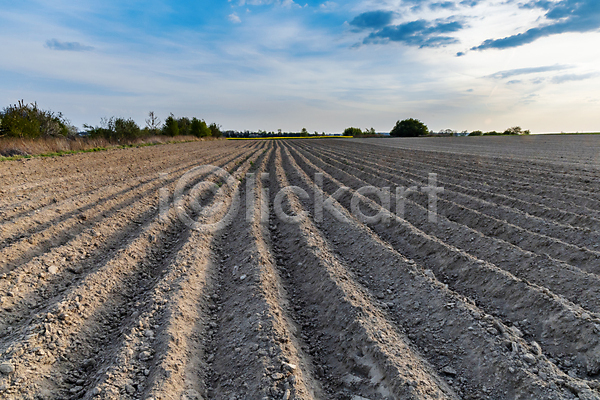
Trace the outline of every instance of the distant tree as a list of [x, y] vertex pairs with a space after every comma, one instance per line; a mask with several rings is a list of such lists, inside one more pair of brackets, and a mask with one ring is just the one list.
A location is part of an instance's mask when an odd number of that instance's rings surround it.
[[211, 134], [212, 137], [218, 138], [222, 136], [221, 127], [222, 126], [215, 124], [217, 123], [211, 123], [209, 127]]
[[472, 131], [469, 135], [470, 136], [482, 136], [483, 134], [484, 133], [480, 130], [474, 130], [476, 131]]
[[527, 130], [522, 130], [522, 128], [518, 126], [513, 127], [509, 128], [503, 132], [503, 135], [529, 135], [531, 131]]
[[173, 137], [179, 135], [179, 130], [178, 123], [173, 114], [171, 113], [167, 118], [163, 126], [162, 131], [164, 135]]
[[427, 126], [419, 120], [410, 118], [412, 119], [399, 120], [389, 134], [392, 136], [399, 137], [414, 137], [427, 135], [429, 131]]
[[120, 141], [125, 140], [134, 139], [140, 136], [141, 132], [140, 128], [134, 120], [130, 118], [129, 119], [121, 118], [115, 118], [112, 123], [114, 134], [114, 138]]
[[132, 140], [141, 136], [142, 132], [140, 128], [134, 120], [130, 118], [129, 119], [112, 117], [109, 119], [102, 117], [100, 127], [93, 127], [89, 125], [84, 125], [91, 137], [102, 137], [108, 140], [122, 142], [120, 141]]
[[145, 120], [148, 133], [152, 135], [157, 135], [159, 132], [160, 127], [161, 123], [160, 119], [155, 115], [154, 111], [150, 111], [148, 119]]
[[302, 128], [301, 132], [301, 136], [308, 136], [308, 132], [306, 128]]
[[374, 128], [372, 126], [370, 129], [365, 131], [365, 133], [368, 133], [370, 135], [375, 135], [377, 134]]
[[6, 106], [0, 113], [0, 137], [5, 136], [25, 138], [52, 137], [74, 135], [76, 128], [72, 126], [68, 120], [63, 117], [62, 113], [56, 113], [49, 111], [39, 109], [36, 103], [27, 104], [20, 100], [18, 104]]
[[358, 136], [363, 134], [362, 130], [359, 128], [353, 127], [349, 127], [345, 129], [343, 133], [344, 136]]
[[509, 128], [502, 133], [505, 135], [517, 135], [522, 134], [522, 130], [521, 127], [517, 126]]
[[206, 137], [212, 134], [206, 123], [204, 120], [200, 120], [195, 117], [191, 120], [190, 130], [190, 134], [197, 137]]
[[180, 117], [182, 118], [177, 119], [177, 123], [179, 131], [179, 135], [190, 135], [191, 124], [191, 120], [189, 118], [185, 117]]
[[496, 135], [500, 135], [502, 134], [496, 131], [490, 131], [483, 134], [487, 136], [488, 135], [494, 136]]

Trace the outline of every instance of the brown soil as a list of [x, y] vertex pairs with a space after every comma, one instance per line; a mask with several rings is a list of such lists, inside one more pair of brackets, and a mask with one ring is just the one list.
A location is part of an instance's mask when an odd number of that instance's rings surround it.
[[[258, 399], [348, 400], [421, 399], [600, 399], [600, 200], [599, 167], [590, 151], [600, 140], [588, 142], [581, 158], [569, 146], [579, 137], [555, 137], [544, 142], [544, 153], [535, 157], [536, 139], [494, 138], [489, 140], [498, 150], [445, 139], [414, 140], [224, 141], [186, 143], [0, 163], [0, 399]], [[221, 219], [237, 197], [241, 206], [234, 221], [221, 230], [192, 230], [182, 221], [175, 206], [160, 214], [161, 193], [173, 193], [180, 177], [199, 164], [219, 166], [233, 175], [229, 185], [213, 174], [200, 174], [185, 186], [182, 206], [194, 220], [207, 223]], [[419, 190], [406, 195], [404, 216], [395, 215], [395, 187], [427, 186], [429, 173], [436, 173], [444, 192], [438, 199], [438, 222], [428, 222], [428, 195]], [[358, 193], [359, 187], [392, 187], [390, 221], [367, 224], [352, 213], [352, 196], [360, 200], [363, 214], [386, 212], [375, 197]], [[341, 222], [327, 210], [317, 219], [314, 198], [331, 196], [342, 187], [348, 188], [332, 202], [347, 221]], [[279, 200], [288, 216], [309, 215], [294, 223], [282, 221], [273, 210]], [[280, 190], [290, 186], [304, 190], [308, 197]], [[214, 206], [210, 217], [196, 205]], [[214, 181], [213, 190], [199, 181]]]

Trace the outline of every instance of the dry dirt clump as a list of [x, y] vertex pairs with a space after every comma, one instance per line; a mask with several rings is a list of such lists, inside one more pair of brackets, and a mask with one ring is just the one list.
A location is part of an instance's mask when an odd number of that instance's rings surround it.
[[[581, 159], [566, 151], [570, 137], [555, 137], [543, 142], [544, 152], [536, 156], [534, 139], [493, 138], [499, 152], [466, 141], [334, 140], [195, 142], [0, 163], [0, 399], [183, 399], [256, 400], [521, 399], [600, 399], [600, 194], [599, 165], [589, 154], [590, 141]], [[437, 174], [437, 186], [445, 188], [437, 200], [436, 221], [430, 221], [430, 195], [421, 189], [430, 184], [430, 173]], [[363, 187], [390, 188], [389, 210]], [[191, 176], [192, 168], [203, 165], [218, 166], [231, 175], [227, 182], [207, 168]], [[207, 225], [225, 219], [232, 208], [238, 208], [234, 218], [220, 229], [206, 229]], [[357, 203], [363, 215], [387, 215], [387, 221], [367, 221], [354, 210]], [[328, 200], [322, 215], [315, 199]]]

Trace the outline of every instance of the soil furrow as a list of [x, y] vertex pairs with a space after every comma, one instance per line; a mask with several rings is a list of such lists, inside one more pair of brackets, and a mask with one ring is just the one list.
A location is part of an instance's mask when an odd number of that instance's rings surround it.
[[[45, 178], [42, 183], [37, 177], [33, 183], [21, 183], [0, 189], [3, 194], [0, 205], [0, 213], [5, 221], [11, 220], [69, 199], [76, 195], [92, 194], [101, 187], [118, 185], [123, 183], [123, 179], [137, 179], [148, 173], [148, 169], [159, 168], [163, 170], [173, 167], [180, 160], [182, 155], [187, 159], [193, 159], [205, 153], [209, 149], [218, 152], [228, 149], [234, 151], [237, 146], [215, 145], [219, 142], [207, 144], [207, 148], [189, 151], [183, 154], [177, 149], [165, 149], [160, 160], [156, 160], [150, 155], [137, 154], [134, 160], [129, 160], [125, 156], [126, 169], [113, 163], [116, 153], [111, 153], [112, 157], [89, 154], [83, 157], [78, 157], [75, 165], [70, 168], [64, 168], [64, 162], [60, 162], [61, 158], [53, 158], [45, 160], [29, 160], [21, 166], [17, 163], [3, 163], [16, 167], [14, 171], [24, 170], [24, 166], [37, 169], [45, 176], [51, 176], [50, 180]], [[61, 165], [61, 168], [53, 168], [54, 165]], [[137, 149], [136, 154], [144, 149]], [[100, 169], [103, 174], [97, 174]]]
[[[368, 398], [412, 398], [419, 399], [442, 398], [458, 398], [451, 389], [423, 359], [410, 348], [405, 337], [388, 322], [384, 313], [366, 292], [358, 286], [344, 264], [333, 252], [328, 242], [316, 226], [307, 218], [298, 223], [286, 223], [275, 218], [277, 241], [289, 278], [288, 286], [293, 289], [295, 304], [302, 305], [303, 333], [310, 338], [311, 350], [322, 361], [321, 374], [328, 377], [329, 398], [343, 399], [354, 396], [362, 396]], [[277, 183], [276, 188], [280, 190], [289, 186], [287, 175], [283, 168], [281, 156], [278, 152], [275, 169]], [[288, 192], [286, 198], [289, 203], [289, 215], [300, 215], [305, 210], [295, 196]]]
[[[577, 267], [553, 259], [543, 252], [539, 255], [523, 249], [498, 237], [495, 230], [484, 233], [473, 230], [462, 223], [464, 218], [457, 218], [456, 222], [445, 220], [442, 216], [438, 216], [445, 224], [428, 224], [428, 212], [427, 205], [417, 204], [407, 197], [404, 215], [405, 219], [434, 237], [442, 241], [463, 250], [479, 259], [488, 261], [518, 277], [547, 288], [594, 313], [600, 312], [600, 288], [598, 276], [584, 271]], [[362, 173], [361, 177], [368, 178], [367, 182], [343, 172], [343, 181], [350, 186], [359, 186], [378, 184], [382, 187], [392, 186], [393, 182], [387, 181], [373, 175], [368, 176]], [[327, 167], [327, 163], [307, 153], [317, 164]], [[351, 168], [346, 164], [338, 166], [345, 171]]]
[[[312, 399], [321, 398], [319, 386], [310, 375], [304, 355], [300, 352], [297, 339], [285, 309], [287, 302], [286, 295], [281, 287], [268, 242], [268, 228], [261, 223], [262, 203], [262, 184], [261, 175], [265, 170], [270, 154], [239, 189], [247, 201], [238, 218], [238, 222], [225, 233], [220, 243], [218, 253], [222, 259], [220, 269], [218, 289], [214, 295], [217, 309], [213, 315], [213, 326], [208, 347], [208, 355], [211, 367], [209, 383], [208, 399], [252, 399], [275, 398]], [[248, 183], [255, 188], [249, 191]]]
[[[419, 345], [425, 357], [441, 371], [452, 371], [453, 384], [458, 394], [467, 398], [492, 398], [497, 399], [528, 398], [570, 398], [571, 394], [560, 387], [577, 387], [582, 396], [596, 396], [585, 382], [568, 377], [536, 349], [535, 344], [529, 344], [498, 320], [482, 311], [438, 281], [430, 271], [421, 269], [419, 265], [402, 257], [386, 244], [375, 237], [367, 227], [357, 224], [351, 214], [340, 208], [348, 223], [341, 223], [325, 211], [322, 228], [329, 237], [340, 238], [335, 247], [339, 254], [352, 263], [354, 271], [361, 283], [384, 300], [394, 318], [409, 333], [408, 337]], [[300, 175], [296, 183], [308, 190], [315, 187], [308, 177], [289, 154], [288, 161], [292, 171]]]
[[[447, 205], [440, 208], [440, 213], [452, 218], [462, 217], [474, 229], [485, 231], [493, 231], [504, 239], [529, 250], [536, 249], [543, 249], [551, 256], [566, 262], [590, 265], [597, 265], [600, 260], [600, 252], [593, 247], [600, 239], [600, 235], [589, 228], [584, 229], [557, 223], [553, 223], [528, 213], [508, 206], [495, 204], [481, 198], [466, 194], [459, 191], [452, 191], [447, 186], [447, 180], [438, 176], [438, 184], [444, 187], [444, 194], [439, 201]], [[389, 172], [382, 171], [383, 167], [365, 168], [366, 161], [350, 156], [344, 155], [340, 162], [354, 167], [353, 172], [359, 176], [367, 175], [374, 175], [385, 178], [396, 184], [409, 187], [426, 183], [428, 177], [405, 178], [406, 170], [399, 176], [400, 171], [387, 168]], [[415, 192], [410, 195], [413, 200], [427, 204], [426, 194]], [[464, 218], [465, 213], [471, 214], [473, 218]], [[536, 209], [533, 204], [527, 211]], [[354, 162], [347, 160], [355, 158]]]
[[[65, 204], [37, 213], [33, 219], [20, 219], [5, 227], [2, 233], [2, 238], [4, 242], [0, 251], [0, 257], [5, 265], [20, 264], [45, 251], [49, 248], [62, 244], [63, 240], [68, 240], [70, 231], [80, 231], [108, 216], [115, 213], [121, 208], [156, 191], [156, 186], [164, 183], [157, 173], [150, 181], [131, 184], [122, 190], [119, 186], [112, 189], [117, 191], [112, 193], [111, 188], [102, 188], [92, 196], [87, 196], [81, 204], [75, 200], [69, 201]], [[197, 163], [193, 161], [188, 165], [176, 169], [173, 173], [178, 173]], [[215, 162], [220, 158], [215, 156], [204, 161]], [[57, 210], [61, 213], [61, 217], [56, 217]], [[230, 153], [225, 153], [221, 157], [226, 157]], [[34, 228], [27, 229], [27, 225]], [[172, 172], [167, 169], [165, 173]]]
[[[400, 158], [398, 153], [386, 155], [376, 151], [371, 151], [367, 148], [363, 148], [361, 152], [366, 161], [376, 159], [384, 166], [392, 166], [397, 170], [401, 168], [413, 171], [429, 171], [437, 173], [468, 188], [478, 190], [482, 187], [488, 192], [495, 194], [504, 194], [509, 198], [514, 197], [532, 204], [537, 202], [542, 203], [544, 207], [557, 208], [565, 211], [592, 216], [596, 218], [600, 217], [600, 200], [591, 198], [589, 192], [582, 195], [572, 194], [562, 186], [548, 186], [549, 183], [554, 183], [553, 179], [538, 180], [516, 181], [512, 164], [498, 165], [490, 165], [484, 160], [479, 159], [468, 163], [461, 162], [455, 159], [442, 163], [439, 158], [427, 157], [417, 157], [413, 154], [402, 153]], [[344, 146], [344, 153], [353, 154], [350, 147]], [[328, 146], [329, 150], [342, 150], [342, 148]], [[473, 164], [479, 165], [477, 170], [468, 167]], [[526, 174], [520, 175], [533, 175], [533, 171], [527, 170]], [[561, 176], [561, 180], [565, 178]], [[535, 201], [531, 201], [532, 197]]]
[[[152, 193], [152, 197], [141, 196], [138, 201], [115, 214], [99, 221], [97, 225], [87, 229], [64, 245], [52, 248], [49, 252], [17, 268], [0, 280], [0, 293], [11, 294], [2, 298], [3, 308], [0, 312], [3, 324], [13, 329], [27, 321], [27, 316], [59, 294], [68, 286], [76, 283], [111, 260], [121, 247], [126, 246], [138, 236], [158, 215], [157, 196]], [[164, 180], [161, 184], [172, 188], [175, 183]], [[219, 161], [232, 163], [236, 156], [232, 156]]]
[[[441, 159], [450, 159], [459, 157], [463, 159], [485, 159], [503, 166], [508, 162], [515, 164], [515, 171], [524, 176], [527, 171], [532, 171], [549, 174], [566, 172], [568, 175], [574, 168], [577, 172], [574, 177], [584, 174], [594, 175], [599, 169], [598, 147], [597, 138], [580, 136], [567, 138], [554, 137], [555, 145], [525, 141], [535, 137], [515, 137], [485, 138], [487, 144], [483, 146], [471, 146], [468, 142], [446, 142], [442, 146], [436, 145], [447, 139], [424, 139], [418, 139], [412, 138], [387, 141], [371, 140], [356, 140], [352, 142], [390, 149], [402, 149], [410, 152], [431, 154]], [[528, 154], [523, 157], [515, 155], [522, 150]], [[537, 136], [535, 140], [541, 139], [545, 140], [548, 136]], [[586, 151], [588, 157], [581, 158], [582, 151]], [[550, 157], [539, 157], [540, 154], [550, 154]], [[464, 151], [471, 148], [474, 152]], [[571, 147], [570, 143], [576, 143]]]
[[[212, 305], [211, 294], [214, 290], [217, 268], [216, 255], [214, 249], [217, 238], [211, 231], [193, 231], [166, 269], [167, 273], [154, 287], [152, 293], [145, 297], [144, 306], [128, 334], [118, 348], [112, 362], [108, 364], [107, 372], [100, 371], [99, 382], [85, 395], [90, 398], [97, 394], [106, 399], [119, 398], [147, 398], [166, 399], [195, 398], [207, 395], [206, 374], [208, 367], [205, 354], [205, 340], [198, 340], [206, 335], [210, 328], [209, 309]], [[258, 157], [262, 157], [263, 152], [246, 160], [233, 174], [233, 182], [237, 184]], [[237, 196], [237, 186], [213, 199], [215, 203], [223, 200], [229, 196]], [[217, 214], [223, 216], [226, 210], [222, 207]]]
[[[134, 310], [134, 299], [153, 286], [165, 272], [170, 259], [180, 249], [189, 233], [176, 216], [175, 209], [171, 209], [169, 218], [165, 221], [156, 220], [144, 229], [138, 237], [119, 252], [117, 257], [87, 276], [74, 288], [68, 290], [59, 302], [51, 305], [42, 313], [37, 314], [31, 321], [25, 337], [21, 339], [14, 337], [11, 346], [3, 353], [17, 367], [9, 383], [9, 393], [12, 389], [18, 393], [36, 392], [45, 384], [58, 391], [63, 396], [78, 397], [89, 383], [90, 374], [83, 381], [74, 379], [88, 362], [90, 356], [103, 347], [110, 346], [115, 339], [119, 338]], [[240, 163], [233, 163], [232, 168], [236, 167]]]
[[[0, 163], [0, 399], [76, 400], [243, 400], [540, 399], [600, 399], [600, 224], [600, 156], [600, 135], [588, 138], [566, 137], [345, 140], [262, 140], [193, 142]], [[438, 201], [429, 196], [437, 172]]]
[[[441, 279], [462, 294], [476, 299], [478, 304], [489, 313], [509, 321], [511, 324], [527, 321], [521, 329], [526, 330], [528, 339], [538, 341], [546, 353], [556, 358], [566, 354], [573, 358], [582, 368], [571, 370], [580, 375], [596, 375], [600, 368], [600, 343], [597, 337], [599, 318], [593, 318], [584, 310], [559, 298], [546, 289], [529, 284], [501, 270], [491, 263], [486, 263], [441, 241], [422, 232], [415, 232], [416, 228], [397, 218], [398, 223], [374, 225], [370, 228], [388, 240], [396, 248], [417, 257], [429, 266], [438, 277], [453, 277]], [[333, 185], [327, 192], [334, 193], [342, 183], [327, 173]], [[350, 209], [350, 195], [339, 199], [341, 204]], [[306, 164], [305, 167], [312, 167], [312, 172], [326, 173], [314, 165]], [[380, 212], [380, 206], [369, 203], [375, 213]], [[426, 213], [421, 217], [426, 220]]]

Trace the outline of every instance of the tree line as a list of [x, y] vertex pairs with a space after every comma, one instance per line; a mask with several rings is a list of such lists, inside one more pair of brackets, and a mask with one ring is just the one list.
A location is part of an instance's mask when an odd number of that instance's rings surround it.
[[207, 124], [203, 119], [183, 117], [176, 118], [172, 113], [162, 123], [155, 113], [151, 111], [145, 121], [147, 125], [142, 129], [133, 119], [120, 117], [102, 118], [99, 126], [84, 124], [85, 132], [80, 132], [62, 114], [40, 109], [36, 103], [26, 103], [21, 100], [16, 104], [5, 107], [0, 113], [0, 137], [9, 137], [33, 139], [55, 137], [78, 137], [82, 136], [94, 138], [103, 138], [113, 141], [131, 140], [156, 135], [163, 135], [171, 137], [181, 136], [212, 137], [222, 137], [221, 126], [215, 123]]
[[[449, 129], [444, 130], [437, 133], [430, 131], [428, 127], [422, 121], [412, 118], [401, 120], [403, 121], [398, 120], [390, 132], [390, 136], [397, 137], [408, 137], [431, 136], [437, 135], [444, 136], [475, 136], [498, 135], [526, 135], [530, 134], [530, 130], [523, 130], [521, 127], [517, 126], [509, 128], [502, 132], [491, 131], [489, 132], [483, 132], [479, 130], [470, 132], [464, 131], [460, 133]], [[375, 129], [371, 128], [363, 131], [360, 128], [351, 127], [344, 129], [344, 136], [357, 136], [376, 135]]]
[[155, 113], [151, 111], [146, 121], [146, 125], [143, 129], [138, 126], [136, 122], [132, 119], [119, 118], [113, 117], [109, 119], [105, 118], [101, 120], [100, 126], [92, 126], [85, 124], [86, 134], [92, 137], [102, 137], [111, 140], [133, 139], [145, 136], [162, 135], [171, 137], [182, 136], [194, 136], [199, 138], [208, 137], [213, 137], [217, 138], [222, 136], [221, 127], [215, 123], [207, 124], [203, 119], [183, 117], [177, 118], [171, 113], [162, 124]]

